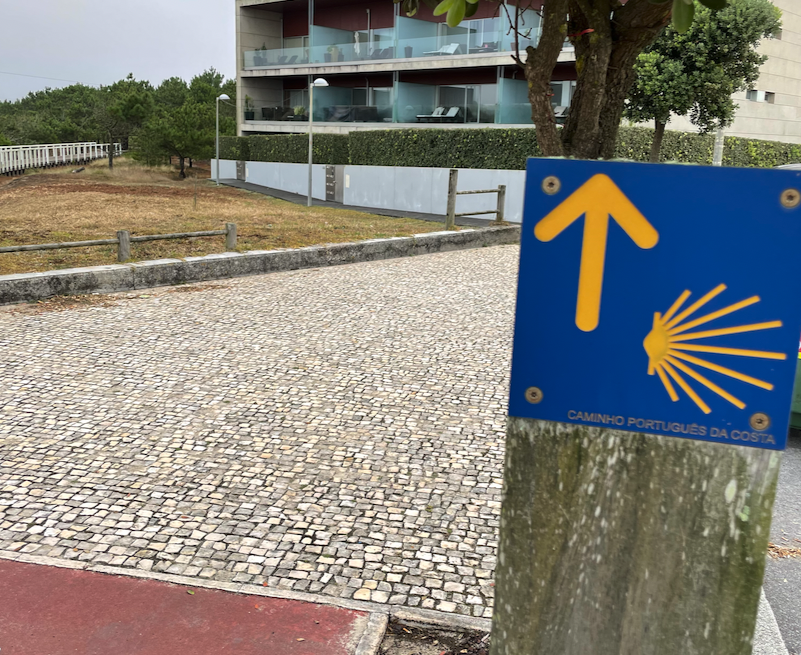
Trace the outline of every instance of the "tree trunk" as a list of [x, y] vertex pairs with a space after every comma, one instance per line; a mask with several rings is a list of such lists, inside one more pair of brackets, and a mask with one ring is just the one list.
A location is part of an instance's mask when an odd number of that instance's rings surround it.
[[491, 655], [677, 655], [750, 655], [781, 453], [754, 448], [511, 417], [508, 421]]
[[666, 123], [662, 122], [655, 118], [655, 130], [652, 142], [649, 161], [652, 163], [659, 163], [661, 148], [666, 126]]
[[566, 155], [584, 159], [594, 159], [598, 157], [599, 145], [600, 115], [604, 104], [606, 76], [613, 47], [611, 21], [607, 2], [601, 7], [595, 7], [592, 3], [598, 0], [572, 0], [570, 7], [570, 22], [568, 26], [576, 52], [577, 86], [571, 105], [567, 123], [562, 136]]
[[193, 160], [190, 156], [189, 161], [189, 167], [190, 169], [193, 168]]
[[600, 117], [599, 147], [598, 156], [605, 159], [614, 158], [617, 142], [617, 137], [624, 108], [624, 102], [635, 80], [634, 65], [639, 54], [655, 40], [670, 20], [672, 7], [672, 3], [656, 5], [649, 2], [630, 0], [625, 6], [615, 12], [612, 24], [612, 36], [614, 44], [607, 73], [604, 104]]
[[179, 157], [180, 163], [180, 170], [179, 175], [182, 179], [186, 178], [185, 167], [185, 157], [181, 156]]
[[113, 169], [114, 149], [113, 139], [113, 135], [111, 132], [109, 136], [108, 161], [110, 170]]
[[524, 71], [529, 90], [528, 95], [531, 106], [531, 116], [537, 132], [537, 141], [543, 156], [564, 156], [564, 150], [556, 125], [553, 109], [550, 102], [550, 85], [552, 74], [563, 45], [567, 18], [568, 0], [549, 0], [542, 9], [542, 36], [536, 48], [528, 46]]

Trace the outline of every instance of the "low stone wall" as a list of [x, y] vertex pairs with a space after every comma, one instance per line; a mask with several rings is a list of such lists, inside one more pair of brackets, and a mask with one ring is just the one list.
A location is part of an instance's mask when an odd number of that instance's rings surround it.
[[34, 301], [58, 295], [74, 295], [94, 293], [108, 293], [237, 277], [306, 268], [313, 268], [481, 247], [519, 243], [520, 226], [510, 226], [467, 230], [429, 233], [410, 236], [294, 249], [215, 254], [202, 257], [188, 257], [184, 259], [167, 259], [133, 263], [0, 276], [0, 305]]

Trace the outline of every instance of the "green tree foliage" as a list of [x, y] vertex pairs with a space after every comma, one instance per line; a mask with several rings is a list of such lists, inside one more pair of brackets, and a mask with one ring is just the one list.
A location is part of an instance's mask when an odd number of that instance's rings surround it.
[[[165, 157], [178, 157], [181, 177], [185, 177], [185, 160], [206, 159], [213, 156], [215, 143], [216, 99], [225, 92], [231, 97], [235, 97], [235, 81], [226, 82], [221, 74], [212, 68], [193, 78], [188, 84], [177, 78], [166, 79], [154, 92], [156, 109], [137, 134], [137, 156], [151, 163]], [[236, 129], [234, 106], [220, 102], [220, 134], [234, 134]]]
[[[126, 146], [129, 138], [138, 129], [142, 127], [153, 111], [152, 87], [146, 82], [138, 82], [130, 75], [124, 79], [108, 87], [102, 87], [94, 99], [93, 111], [95, 120], [104, 137], [108, 139], [108, 143], [114, 143], [121, 139]], [[113, 148], [109, 148], [109, 168], [113, 168]]]
[[637, 77], [626, 104], [625, 116], [635, 122], [654, 121], [656, 127], [651, 160], [658, 161], [665, 125], [672, 114], [689, 117], [702, 133], [731, 124], [737, 107], [731, 97], [734, 92], [749, 89], [758, 78], [760, 65], [767, 59], [756, 51], [760, 41], [775, 34], [781, 28], [781, 12], [768, 0], [729, 0], [729, 5], [717, 12], [703, 7], [696, 12], [694, 23], [683, 33], [671, 26], [639, 57], [635, 66]]
[[[676, 30], [684, 32], [690, 28], [697, 8], [718, 10], [726, 6], [726, 0], [546, 0], [540, 11], [542, 18], [539, 42], [512, 56], [526, 79], [532, 119], [538, 131], [539, 144], [545, 156], [569, 156], [592, 159], [612, 157], [625, 101], [634, 78], [633, 68], [639, 54], [656, 39], [671, 19]], [[577, 80], [569, 114], [564, 129], [558, 130], [550, 97], [550, 83], [566, 38], [575, 46]], [[507, 0], [422, 0], [434, 6], [434, 15], [445, 15], [449, 26], [453, 27], [474, 15], [480, 2], [490, 2], [495, 10], [509, 17], [512, 35], [524, 35], [527, 29], [520, 22], [521, 12], [533, 3], [513, 4]], [[421, 0], [394, 0], [409, 16], [417, 12]]]
[[160, 162], [172, 155], [182, 160], [203, 159], [213, 156], [214, 147], [216, 98], [226, 93], [232, 101], [220, 103], [220, 134], [232, 136], [236, 132], [235, 109], [236, 84], [212, 68], [194, 77], [188, 82], [176, 77], [167, 78], [155, 89], [149, 82], [137, 80], [131, 75], [111, 85], [98, 88], [76, 85], [32, 93], [16, 102], [0, 102], [0, 145], [78, 142], [82, 141], [119, 142], [133, 150], [136, 157], [151, 164]]

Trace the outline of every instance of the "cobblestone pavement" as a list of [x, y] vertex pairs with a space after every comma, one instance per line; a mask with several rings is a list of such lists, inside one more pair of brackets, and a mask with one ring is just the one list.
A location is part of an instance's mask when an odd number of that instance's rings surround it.
[[105, 305], [39, 313], [3, 308], [0, 318], [0, 549], [227, 582], [246, 582], [327, 595], [490, 617], [501, 485], [504, 426], [518, 248], [507, 246], [248, 278], [216, 284], [191, 294], [180, 288], [125, 296]]

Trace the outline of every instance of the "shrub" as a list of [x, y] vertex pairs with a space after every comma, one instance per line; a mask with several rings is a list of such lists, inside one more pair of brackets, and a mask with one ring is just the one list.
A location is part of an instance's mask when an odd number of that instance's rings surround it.
[[[528, 157], [541, 155], [534, 128], [498, 129], [494, 128], [472, 129], [425, 128], [415, 129], [355, 131], [347, 135], [318, 134], [314, 138], [314, 162], [321, 164], [337, 164], [522, 170]], [[221, 158], [286, 163], [306, 163], [308, 159], [308, 134], [221, 138]], [[788, 163], [801, 162], [801, 145], [733, 137], [726, 137], [723, 165], [745, 167], [772, 167]], [[662, 161], [711, 165], [713, 158], [715, 135], [668, 131], [663, 138]], [[645, 127], [621, 127], [614, 157], [647, 163], [654, 129]]]
[[381, 130], [350, 133], [350, 161], [355, 165], [440, 167], [445, 168], [518, 169], [524, 169], [527, 156], [541, 156], [534, 130], [530, 128], [508, 129], [425, 129]]
[[250, 156], [249, 149], [249, 137], [224, 136], [220, 136], [220, 156], [221, 160], [248, 160]]
[[[308, 134], [297, 135], [272, 135], [247, 137], [249, 141], [250, 160], [255, 161], [288, 163], [308, 163]], [[333, 165], [349, 163], [348, 150], [348, 135], [318, 134], [313, 139], [314, 163]]]

